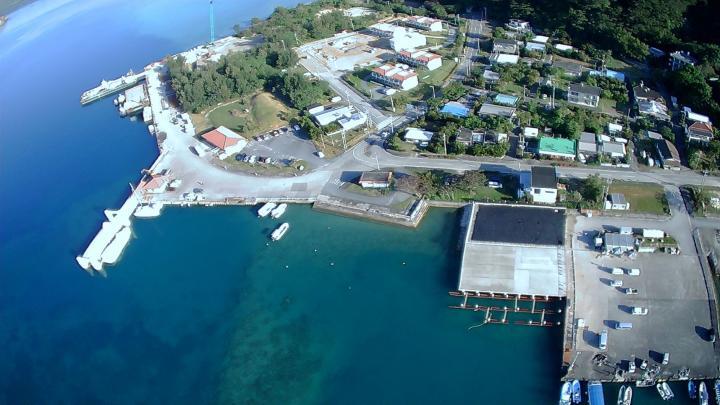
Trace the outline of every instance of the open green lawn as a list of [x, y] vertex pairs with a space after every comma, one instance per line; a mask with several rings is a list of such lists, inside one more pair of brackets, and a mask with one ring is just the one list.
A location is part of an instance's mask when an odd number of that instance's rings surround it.
[[295, 111], [289, 108], [281, 101], [276, 98], [271, 94], [266, 92], [262, 92], [254, 95], [247, 100], [239, 100], [212, 110], [207, 116], [210, 123], [214, 126], [224, 126], [230, 129], [250, 136], [270, 130], [287, 124], [291, 117], [295, 115]]
[[652, 183], [632, 182], [614, 181], [610, 186], [609, 193], [622, 193], [630, 204], [630, 212], [655, 214], [660, 215], [666, 214], [669, 212], [663, 188], [660, 185]]
[[488, 179], [500, 181], [503, 187], [497, 189], [489, 187], [485, 185], [475, 187], [470, 191], [456, 189], [452, 189], [446, 192], [440, 192], [432, 196], [432, 199], [444, 201], [471, 201], [490, 202], [513, 201], [516, 199], [517, 181], [513, 176], [508, 176], [493, 172], [486, 172]]
[[520, 96], [522, 96], [523, 92], [523, 87], [517, 84], [513, 83], [503, 83], [498, 86], [498, 92]]
[[444, 59], [442, 66], [432, 71], [423, 71], [420, 75], [420, 81], [427, 84], [436, 86], [442, 84], [452, 72], [457, 64], [457, 63], [450, 59]]

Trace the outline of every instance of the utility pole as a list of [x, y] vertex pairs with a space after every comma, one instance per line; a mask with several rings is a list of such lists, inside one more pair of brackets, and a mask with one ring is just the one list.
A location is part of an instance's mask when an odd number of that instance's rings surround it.
[[447, 155], [447, 149], [446, 134], [443, 134], [444, 150], [446, 157]]
[[389, 97], [391, 102], [391, 107], [393, 112], [396, 112], [395, 105], [394, 107], [394, 102], [391, 94]]
[[299, 42], [297, 35], [297, 33], [295, 32], [293, 32], [294, 36], [296, 40], [297, 45], [300, 45]]
[[432, 90], [433, 98], [436, 98], [435, 87], [434, 85], [430, 85], [430, 86]]
[[283, 46], [283, 50], [286, 50], [286, 48], [284, 40], [280, 39], [282, 40], [280, 40]]
[[379, 161], [378, 158], [377, 153], [375, 153], [374, 156], [375, 157], [377, 170], [380, 171]]

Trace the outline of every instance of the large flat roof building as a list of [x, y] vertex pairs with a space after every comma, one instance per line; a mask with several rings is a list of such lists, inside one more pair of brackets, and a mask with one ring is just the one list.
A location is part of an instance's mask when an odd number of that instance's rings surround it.
[[461, 291], [502, 293], [506, 294], [561, 297], [566, 295], [565, 278], [565, 210], [558, 208], [474, 203], [470, 208], [471, 212], [465, 236], [458, 289]]

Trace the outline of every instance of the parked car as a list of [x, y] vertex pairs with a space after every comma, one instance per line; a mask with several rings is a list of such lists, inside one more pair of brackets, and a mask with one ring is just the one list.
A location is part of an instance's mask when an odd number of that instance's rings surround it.
[[623, 285], [623, 281], [621, 280], [610, 280], [610, 286], [613, 287], [622, 287]]
[[669, 353], [667, 352], [665, 352], [663, 356], [662, 364], [665, 365], [667, 365], [669, 362]]
[[318, 157], [322, 159], [326, 157], [325, 156], [323, 152], [321, 151], [317, 151], [316, 154]]
[[632, 307], [632, 311], [631, 311], [633, 315], [647, 315], [648, 311], [648, 308], [640, 307]]
[[243, 161], [245, 159], [246, 155], [241, 153], [242, 154], [237, 154], [235, 157], [236, 161]]
[[300, 126], [296, 124], [296, 125], [293, 126], [293, 129], [296, 131], [300, 131], [301, 127]]
[[624, 329], [632, 329], [632, 323], [628, 322], [622, 322], [616, 321], [615, 324], [615, 329], [621, 330]]
[[488, 181], [487, 186], [490, 188], [497, 189], [502, 188], [502, 184], [496, 181]]
[[640, 269], [634, 268], [630, 269], [627, 269], [627, 274], [630, 275], [635, 276], [639, 276], [640, 274]]
[[611, 273], [614, 275], [621, 275], [625, 274], [624, 270], [621, 268], [615, 267], [614, 269], [613, 267]]
[[625, 294], [630, 295], [634, 295], [638, 294], [638, 290], [637, 289], [629, 288], [625, 288], [624, 291]]
[[249, 158], [248, 162], [251, 164], [253, 164], [257, 162], [257, 156], [253, 155], [252, 154]]

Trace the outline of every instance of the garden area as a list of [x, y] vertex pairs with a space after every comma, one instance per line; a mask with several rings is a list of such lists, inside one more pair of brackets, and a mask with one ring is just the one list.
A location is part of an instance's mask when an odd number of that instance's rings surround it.
[[651, 183], [636, 182], [614, 181], [609, 188], [609, 193], [621, 193], [630, 204], [630, 212], [663, 215], [669, 214], [669, 206], [662, 186], [657, 184]]
[[419, 172], [396, 181], [396, 189], [433, 200], [465, 202], [475, 201], [486, 202], [506, 202], [515, 201], [518, 184], [515, 176], [492, 172], [470, 171], [460, 174], [437, 170]]

